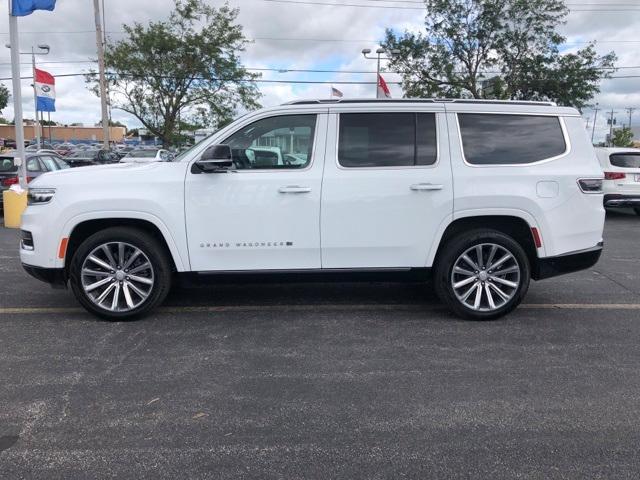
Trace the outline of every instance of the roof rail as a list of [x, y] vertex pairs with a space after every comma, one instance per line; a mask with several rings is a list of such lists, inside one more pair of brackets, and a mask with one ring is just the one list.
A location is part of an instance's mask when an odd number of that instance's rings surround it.
[[470, 104], [499, 104], [524, 105], [557, 106], [555, 102], [546, 101], [502, 100], [480, 99], [460, 99], [438, 98], [404, 98], [400, 99], [312, 99], [292, 101], [281, 105], [298, 105], [321, 104], [343, 104], [366, 103], [447, 103]]

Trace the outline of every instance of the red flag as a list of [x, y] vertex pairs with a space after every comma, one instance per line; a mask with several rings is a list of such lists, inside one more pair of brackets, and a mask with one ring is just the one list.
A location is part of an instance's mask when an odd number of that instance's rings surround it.
[[385, 81], [382, 76], [378, 73], [377, 97], [378, 98], [391, 98], [391, 94], [389, 89]]

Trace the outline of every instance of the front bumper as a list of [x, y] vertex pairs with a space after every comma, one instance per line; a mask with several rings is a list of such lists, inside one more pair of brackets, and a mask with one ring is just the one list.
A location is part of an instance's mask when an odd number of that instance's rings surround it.
[[54, 288], [66, 288], [66, 276], [63, 268], [46, 268], [33, 266], [22, 263], [22, 266], [27, 273], [39, 280], [50, 284]]
[[533, 280], [540, 280], [574, 272], [587, 269], [591, 267], [597, 263], [601, 255], [604, 243], [600, 242], [597, 246], [589, 249], [573, 252], [557, 256], [538, 259], [537, 265], [532, 273]]
[[604, 207], [640, 207], [640, 195], [609, 194], [605, 194], [604, 199]]

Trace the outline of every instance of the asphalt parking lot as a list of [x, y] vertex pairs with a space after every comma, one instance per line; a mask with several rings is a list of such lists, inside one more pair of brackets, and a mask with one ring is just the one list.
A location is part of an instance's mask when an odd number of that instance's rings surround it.
[[506, 319], [484, 323], [464, 322], [449, 315], [424, 285], [378, 283], [227, 285], [172, 292], [167, 305], [145, 320], [126, 323], [102, 323], [80, 309], [69, 291], [53, 290], [24, 274], [17, 258], [17, 232], [0, 228], [0, 477], [5, 478], [369, 478], [639, 478], [640, 472], [640, 217], [620, 212], [608, 215], [603, 259], [592, 270], [533, 284], [524, 306]]

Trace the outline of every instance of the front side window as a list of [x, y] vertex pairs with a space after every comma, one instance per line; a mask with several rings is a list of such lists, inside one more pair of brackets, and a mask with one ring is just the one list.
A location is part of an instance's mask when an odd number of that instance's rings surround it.
[[459, 113], [458, 116], [465, 158], [468, 163], [476, 165], [504, 165], [527, 164], [555, 157], [563, 154], [567, 147], [559, 118], [553, 116]]
[[57, 164], [53, 158], [49, 156], [41, 156], [40, 158], [43, 163], [48, 171], [52, 171], [59, 170], [59, 168]]
[[311, 161], [316, 121], [316, 114], [306, 114], [304, 115], [287, 115], [265, 118], [252, 123], [236, 132], [221, 143], [230, 145], [233, 162], [236, 169], [296, 169], [305, 168]]
[[621, 153], [610, 155], [610, 162], [612, 166], [623, 168], [627, 168], [640, 169], [640, 154], [632, 153]]
[[340, 115], [338, 159], [341, 166], [353, 168], [380, 167], [400, 167], [430, 165], [435, 164], [437, 157], [437, 146], [435, 120], [435, 113], [349, 113]]

